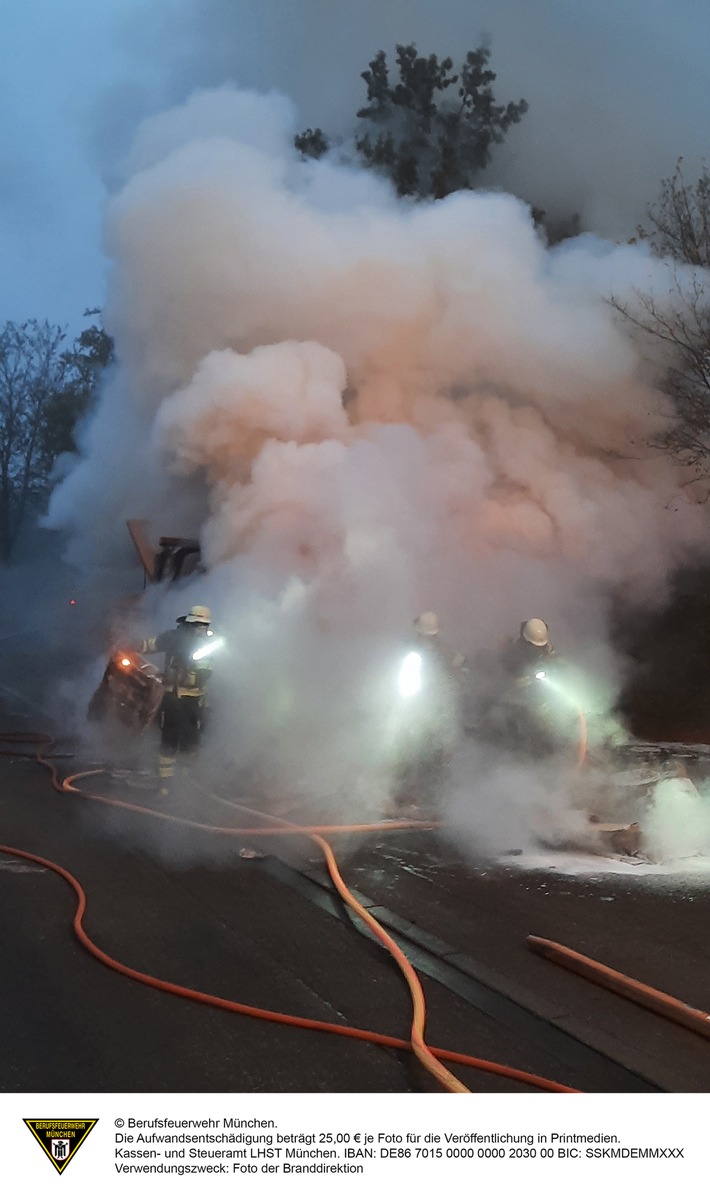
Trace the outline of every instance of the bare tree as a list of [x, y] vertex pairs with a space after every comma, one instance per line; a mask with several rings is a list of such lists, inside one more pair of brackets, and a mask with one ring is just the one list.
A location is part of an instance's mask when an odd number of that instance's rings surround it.
[[[113, 341], [100, 325], [92, 324], [75, 339], [72, 346], [65, 348], [66, 331], [45, 321], [30, 320], [23, 323], [7, 322], [0, 330], [0, 559], [9, 559], [22, 527], [32, 511], [36, 512], [51, 488], [53, 468], [59, 454], [76, 452], [75, 433], [77, 424], [90, 407], [103, 372], [113, 361]], [[94, 316], [98, 310], [87, 310], [84, 316]]]
[[61, 349], [66, 334], [60, 327], [33, 320], [20, 324], [8, 321], [0, 332], [0, 556], [6, 560], [11, 554], [30, 504], [46, 484], [48, 474], [47, 449], [43, 434], [48, 408], [53, 398], [62, 390], [69, 367]]
[[710, 475], [710, 290], [705, 272], [710, 266], [710, 176], [704, 166], [699, 180], [691, 184], [685, 180], [680, 158], [672, 176], [662, 181], [659, 198], [647, 211], [647, 227], [639, 227], [634, 242], [646, 242], [657, 256], [674, 259], [677, 266], [671, 270], [669, 291], [664, 297], [636, 291], [632, 303], [613, 298], [611, 303], [645, 342], [650, 354], [655, 355], [660, 367], [661, 383], [669, 399], [671, 422], [656, 445], [676, 455], [683, 464], [694, 469], [696, 480]]
[[692, 184], [687, 183], [683, 174], [682, 158], [679, 158], [672, 176], [662, 181], [659, 198], [647, 211], [649, 230], [640, 225], [637, 231], [638, 239], [647, 241], [657, 255], [673, 257], [676, 261], [694, 266], [710, 268], [710, 176], [704, 164], [698, 180]]

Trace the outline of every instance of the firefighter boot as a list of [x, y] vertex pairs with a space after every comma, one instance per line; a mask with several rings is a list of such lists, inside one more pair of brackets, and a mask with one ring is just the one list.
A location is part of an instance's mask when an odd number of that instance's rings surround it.
[[159, 757], [159, 763], [160, 795], [167, 798], [170, 794], [171, 784], [174, 778], [176, 761], [174, 756], [168, 756], [161, 754]]

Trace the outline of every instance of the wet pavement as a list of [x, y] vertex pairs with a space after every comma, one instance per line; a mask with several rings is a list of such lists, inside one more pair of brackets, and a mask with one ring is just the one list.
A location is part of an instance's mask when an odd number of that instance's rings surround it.
[[[697, 862], [674, 873], [551, 852], [497, 863], [460, 857], [438, 832], [392, 832], [333, 840], [344, 876], [366, 906], [413, 952], [429, 1007], [428, 1037], [432, 1044], [504, 1063], [587, 1091], [706, 1091], [710, 1082], [709, 1042], [538, 958], [525, 944], [528, 933], [559, 941], [704, 1010], [710, 1008], [710, 877]], [[357, 929], [334, 897], [319, 854], [311, 843], [215, 834], [54, 792], [47, 773], [31, 761], [5, 757], [0, 763], [0, 842], [55, 860], [78, 877], [88, 896], [86, 931], [106, 953], [145, 973], [252, 1006], [407, 1037], [411, 1012], [407, 989], [390, 956]], [[121, 976], [89, 956], [72, 935], [74, 897], [68, 885], [52, 873], [0, 856], [0, 951], [9, 971], [0, 998], [0, 1085], [5, 1091], [218, 1092], [426, 1092], [439, 1088], [407, 1053], [225, 1012], [163, 993]], [[233, 827], [236, 814], [189, 788], [168, 806], [173, 813]], [[118, 776], [101, 782], [101, 790], [139, 805], [160, 805], [149, 778]], [[530, 1090], [515, 1082], [464, 1067], [456, 1072], [476, 1092]], [[242, 846], [257, 846], [265, 859], [242, 859]]]

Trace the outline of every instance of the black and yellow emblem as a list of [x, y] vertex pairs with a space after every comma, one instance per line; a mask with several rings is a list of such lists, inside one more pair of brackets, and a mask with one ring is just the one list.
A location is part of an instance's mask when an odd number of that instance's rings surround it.
[[23, 1119], [25, 1123], [52, 1163], [57, 1171], [61, 1174], [98, 1121], [97, 1119]]

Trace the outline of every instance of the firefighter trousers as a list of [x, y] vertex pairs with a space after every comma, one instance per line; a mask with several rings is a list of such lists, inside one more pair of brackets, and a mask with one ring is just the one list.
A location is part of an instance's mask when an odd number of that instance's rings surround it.
[[189, 696], [179, 697], [172, 693], [166, 693], [161, 704], [160, 715], [161, 738], [159, 764], [159, 774], [162, 779], [170, 779], [174, 774], [176, 761], [178, 754], [195, 755], [198, 750], [202, 728], [204, 698]]

